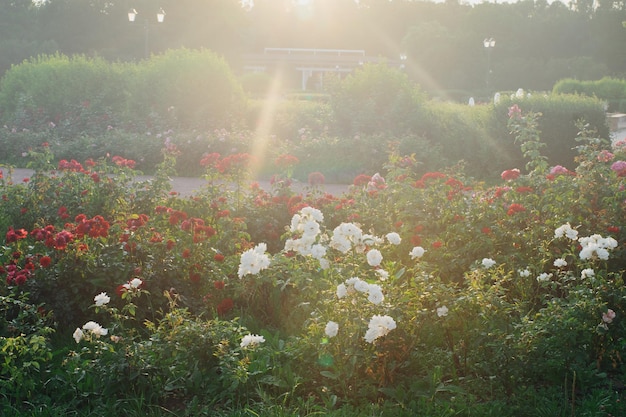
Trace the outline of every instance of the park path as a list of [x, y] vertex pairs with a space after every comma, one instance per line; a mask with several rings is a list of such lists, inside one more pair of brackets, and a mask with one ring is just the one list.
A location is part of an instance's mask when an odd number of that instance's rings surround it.
[[622, 140], [626, 140], [626, 129], [621, 129], [610, 133], [612, 134], [611, 135], [611, 142], [614, 144], [619, 141]]
[[[202, 178], [188, 177], [172, 177], [170, 181], [172, 186], [172, 191], [178, 192], [181, 197], [188, 197], [203, 189], [209, 183]], [[349, 190], [350, 185], [344, 184], [325, 184], [320, 187], [322, 191], [333, 195], [339, 197]], [[20, 168], [14, 168], [12, 175], [12, 181], [15, 183], [22, 182], [25, 178], [29, 178], [33, 175], [33, 170]], [[296, 193], [306, 193], [308, 184], [297, 181], [293, 181], [292, 188]], [[271, 188], [269, 181], [257, 181], [262, 189], [270, 192]], [[142, 175], [136, 177], [137, 182], [151, 180], [152, 176]], [[0, 170], [4, 171], [8, 176], [8, 169], [0, 167]]]
[[[191, 177], [171, 177], [172, 190], [178, 192], [181, 197], [189, 197], [200, 191], [207, 185], [207, 181], [201, 178]], [[349, 191], [351, 185], [345, 184], [324, 184], [321, 188], [322, 191], [333, 195], [337, 197], [341, 197], [345, 193]], [[33, 173], [31, 169], [13, 168], [12, 180], [14, 183], [21, 182], [24, 178], [29, 178]], [[613, 144], [621, 140], [626, 140], [626, 128], [611, 132], [611, 140]], [[296, 181], [294, 181], [291, 188], [297, 193], [306, 193], [308, 184]], [[258, 181], [261, 188], [267, 191], [272, 190], [269, 181]], [[142, 175], [135, 178], [140, 181], [150, 180], [151, 176]], [[4, 171], [6, 176], [8, 173], [8, 169], [4, 169], [0, 166], [0, 170]]]

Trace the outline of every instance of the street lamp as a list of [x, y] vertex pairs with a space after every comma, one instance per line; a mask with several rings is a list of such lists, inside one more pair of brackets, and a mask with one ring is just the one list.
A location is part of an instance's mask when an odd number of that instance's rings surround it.
[[400, 65], [400, 69], [404, 70], [403, 69], [405, 68], [405, 64], [407, 59], [408, 58], [406, 54], [401, 54], [400, 57], [401, 64]]
[[[147, 17], [144, 21], [145, 44], [144, 49], [145, 49], [144, 53], [146, 60], [149, 56], [149, 29], [150, 23]], [[130, 23], [135, 23], [138, 12], [134, 8], [129, 10], [128, 15], [128, 19]], [[156, 15], [157, 23], [164, 23], [165, 14], [164, 9], [160, 8]]]
[[487, 72], [486, 81], [487, 89], [489, 89], [490, 80], [491, 72], [492, 74], [491, 65], [491, 52], [495, 46], [496, 41], [492, 38], [485, 38], [483, 42], [483, 44], [487, 54]]

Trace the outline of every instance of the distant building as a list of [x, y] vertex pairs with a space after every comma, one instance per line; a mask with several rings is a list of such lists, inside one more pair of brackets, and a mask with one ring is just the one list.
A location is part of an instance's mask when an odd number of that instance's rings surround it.
[[323, 86], [324, 75], [328, 73], [349, 74], [356, 68], [368, 63], [385, 63], [400, 67], [400, 61], [392, 62], [382, 57], [367, 56], [364, 50], [326, 49], [284, 48], [271, 48], [267, 47], [262, 54], [246, 54], [242, 56], [242, 69], [246, 72], [258, 72], [275, 73], [280, 72], [289, 77], [297, 75], [300, 80], [300, 86], [302, 90], [320, 90]]

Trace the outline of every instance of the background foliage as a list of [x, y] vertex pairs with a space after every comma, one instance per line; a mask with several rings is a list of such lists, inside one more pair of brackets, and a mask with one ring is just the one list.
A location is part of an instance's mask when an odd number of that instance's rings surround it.
[[546, 153], [556, 163], [572, 168], [575, 154], [576, 121], [583, 120], [601, 136], [608, 137], [603, 100], [580, 95], [528, 93], [501, 93], [501, 100], [494, 105], [471, 106], [428, 99], [419, 86], [411, 82], [407, 73], [383, 65], [367, 65], [343, 79], [328, 80], [325, 98], [300, 97], [286, 98], [248, 98], [223, 59], [210, 52], [183, 49], [169, 51], [136, 64], [109, 63], [80, 56], [70, 58], [60, 55], [42, 56], [11, 68], [0, 83], [0, 111], [5, 126], [0, 131], [0, 148], [5, 162], [23, 166], [23, 153], [46, 141], [58, 159], [81, 160], [123, 153], [137, 162], [137, 168], [152, 173], [160, 160], [162, 146], [176, 146], [179, 153], [177, 166], [179, 175], [198, 176], [202, 174], [199, 162], [207, 153], [264, 152], [268, 155], [260, 161], [259, 176], [267, 179], [273, 171], [271, 161], [282, 153], [290, 152], [301, 161], [292, 174], [303, 182], [311, 171], [321, 171], [331, 182], [350, 182], [355, 175], [378, 170], [392, 149], [415, 155], [424, 172], [449, 166], [463, 160], [469, 175], [485, 179], [492, 178], [508, 167], [523, 165], [522, 156], [503, 120], [509, 106], [516, 102], [523, 110], [543, 113], [539, 127], [547, 144]]
[[[0, 74], [30, 57], [58, 52], [68, 56], [81, 55], [125, 62], [144, 59], [146, 23], [149, 35], [148, 52], [157, 53], [177, 48], [209, 49], [224, 57], [236, 73], [240, 74], [242, 53], [262, 53], [264, 47], [365, 49], [370, 56], [381, 56], [397, 62], [401, 54], [407, 54], [407, 73], [429, 93], [444, 98], [488, 97], [493, 90], [514, 90], [520, 87], [531, 90], [548, 90], [560, 79], [568, 77], [583, 80], [601, 79], [604, 75], [623, 78], [626, 70], [626, 58], [621, 52], [626, 36], [622, 23], [626, 18], [623, 1], [606, 0], [594, 3], [589, 0], [577, 0], [566, 3], [526, 0], [513, 3], [462, 4], [452, 1], [437, 3], [404, 0], [391, 2], [384, 0], [340, 0], [305, 6], [294, 2], [268, 1], [255, 2], [253, 9], [242, 8], [238, 0], [162, 0], [157, 6], [148, 0], [112, 1], [49, 0], [36, 7], [30, 0], [3, 1], [3, 13], [0, 19]], [[496, 38], [496, 45], [489, 59], [482, 43], [485, 38]], [[126, 15], [131, 6], [140, 12], [134, 25], [128, 22]], [[155, 16], [159, 6], [166, 11], [165, 23], [157, 24]], [[486, 77], [490, 68], [492, 72], [488, 86]]]
[[[178, 156], [174, 145], [165, 148], [154, 179], [136, 180], [131, 161], [118, 155], [97, 160], [56, 162], [47, 143], [33, 148], [27, 156], [35, 173], [28, 182], [13, 184], [10, 169], [1, 170], [0, 228], [5, 235], [0, 250], [0, 273], [7, 282], [0, 290], [0, 390], [2, 415], [64, 415], [69, 410], [78, 415], [241, 415], [249, 412], [270, 415], [387, 413], [393, 405], [406, 415], [619, 415], [623, 413], [624, 297], [624, 200], [625, 145], [600, 138], [580, 123], [576, 146], [576, 164], [569, 170], [554, 164], [543, 152], [539, 113], [520, 111], [521, 99], [503, 117], [527, 164], [519, 169], [508, 169], [492, 185], [466, 177], [462, 164], [427, 173], [414, 156], [391, 148], [378, 175], [359, 174], [347, 192], [340, 196], [325, 193], [321, 181], [298, 193], [289, 186], [298, 159], [286, 154], [272, 163], [276, 170], [272, 188], [247, 187], [254, 159], [245, 153], [207, 155], [202, 164], [208, 182], [189, 199], [169, 194], [169, 180]], [[368, 341], [373, 316], [394, 319], [387, 331]], [[337, 333], [328, 330], [330, 321], [337, 324]]]

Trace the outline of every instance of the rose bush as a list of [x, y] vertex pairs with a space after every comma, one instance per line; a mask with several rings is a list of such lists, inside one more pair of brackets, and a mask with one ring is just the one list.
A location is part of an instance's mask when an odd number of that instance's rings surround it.
[[[131, 400], [141, 398], [140, 411], [158, 407], [175, 412], [198, 414], [277, 401], [287, 407], [361, 407], [365, 404], [395, 404], [415, 415], [450, 415], [454, 409], [467, 415], [488, 411], [500, 415], [533, 415], [533, 402], [541, 398], [558, 409], [575, 407], [618, 414], [624, 410], [616, 395], [624, 375], [626, 237], [625, 233], [626, 183], [618, 162], [626, 159], [626, 147], [597, 138], [581, 126], [576, 170], [553, 167], [541, 153], [541, 140], [536, 128], [538, 115], [512, 109], [509, 124], [529, 161], [524, 170], [513, 166], [502, 173], [500, 182], [490, 185], [467, 178], [461, 164], [439, 172], [421, 173], [414, 158], [392, 152], [383, 172], [359, 175], [343, 196], [326, 195], [323, 182], [315, 181], [301, 194], [289, 185], [299, 158], [282, 156], [270, 191], [247, 183], [255, 162], [246, 154], [209, 152], [201, 158], [208, 184], [188, 199], [169, 193], [168, 173], [175, 164], [175, 145], [168, 148], [154, 181], [136, 182], [131, 161], [121, 156], [99, 161], [66, 161], [54, 167], [47, 146], [30, 152], [36, 172], [28, 183], [12, 184], [9, 171], [0, 178], [2, 241], [0, 260], [5, 318], [0, 329], [4, 347], [17, 328], [28, 339], [19, 347], [55, 377], [45, 382], [37, 372], [17, 372], [20, 363], [6, 346], [1, 355], [11, 358], [1, 381], [17, 374], [38, 391], [33, 401], [50, 404], [64, 403], [88, 413], [119, 413]], [[52, 322], [33, 321], [34, 305]], [[41, 337], [40, 351], [26, 348], [34, 336]], [[20, 400], [31, 393], [6, 391], [2, 394]], [[44, 365], [52, 344], [58, 357]], [[43, 328], [50, 326], [60, 337], [52, 339]]]

